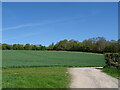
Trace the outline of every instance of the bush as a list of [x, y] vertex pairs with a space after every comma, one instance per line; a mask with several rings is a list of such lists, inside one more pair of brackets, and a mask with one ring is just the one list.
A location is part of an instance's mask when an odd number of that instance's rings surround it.
[[120, 54], [118, 53], [106, 53], [104, 54], [106, 62], [106, 66], [112, 66], [118, 68], [120, 68]]

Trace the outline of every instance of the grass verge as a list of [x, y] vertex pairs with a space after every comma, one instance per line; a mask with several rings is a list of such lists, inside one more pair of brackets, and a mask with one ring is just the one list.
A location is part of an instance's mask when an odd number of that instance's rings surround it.
[[116, 78], [120, 79], [120, 70], [115, 67], [109, 67], [105, 68], [101, 71], [104, 72], [109, 75]]
[[69, 86], [70, 79], [68, 74], [67, 72], [67, 68], [61, 67], [37, 67], [35, 68], [11, 68], [3, 69], [3, 88], [68, 88]]

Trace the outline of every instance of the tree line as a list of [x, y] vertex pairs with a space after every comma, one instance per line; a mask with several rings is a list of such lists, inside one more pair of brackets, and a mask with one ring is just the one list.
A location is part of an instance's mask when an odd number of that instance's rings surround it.
[[119, 51], [120, 51], [120, 46], [119, 48], [120, 44], [117, 42], [120, 41], [120, 39], [117, 41], [113, 40], [109, 41], [107, 40], [103, 37], [96, 37], [94, 38], [90, 38], [85, 40], [81, 42], [80, 42], [76, 40], [69, 40], [65, 39], [60, 41], [55, 44], [53, 43], [48, 46], [47, 47], [40, 44], [41, 45], [26, 44], [25, 45], [19, 44], [7, 45], [9, 44], [1, 44], [2, 46], [2, 50], [57, 50], [72, 51], [77, 51], [86, 52], [101, 53], [108, 52], [115, 53]]

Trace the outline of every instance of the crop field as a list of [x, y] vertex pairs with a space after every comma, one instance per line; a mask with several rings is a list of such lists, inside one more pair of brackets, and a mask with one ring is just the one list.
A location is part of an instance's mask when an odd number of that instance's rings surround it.
[[105, 64], [104, 60], [104, 56], [100, 54], [95, 54], [79, 52], [75, 52], [59, 51], [40, 51], [22, 50], [3, 50], [2, 53], [2, 61], [3, 65], [2, 74], [2, 84], [3, 88], [69, 88], [69, 86], [71, 78], [69, 74], [67, 69], [70, 65], [72, 67], [79, 66], [85, 66], [83, 67], [90, 66], [104, 66]]
[[68, 73], [65, 72], [67, 72], [67, 68], [61, 67], [39, 67], [35, 68], [31, 67], [33, 68], [11, 68], [3, 69], [3, 73], [2, 82], [3, 80], [2, 84], [3, 88], [67, 88], [69, 87], [69, 83], [70, 81]]
[[75, 52], [59, 51], [35, 51], [25, 50], [27, 51], [23, 50], [3, 50], [2, 53], [2, 62], [3, 67], [41, 67], [45, 66], [43, 67], [60, 66], [74, 66], [72, 67], [77, 66], [104, 66], [105, 64], [104, 60], [104, 56], [103, 55], [95, 54], [86, 53], [80, 52]]

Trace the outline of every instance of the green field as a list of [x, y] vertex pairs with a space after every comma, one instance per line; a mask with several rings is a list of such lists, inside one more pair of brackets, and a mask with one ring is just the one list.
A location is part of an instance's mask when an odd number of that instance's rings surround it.
[[62, 67], [39, 67], [37, 68], [11, 68], [3, 69], [3, 78], [2, 76], [3, 85], [2, 83], [3, 88], [67, 88], [69, 87], [69, 83], [70, 81], [68, 73], [66, 73], [67, 71], [67, 69]]
[[[75, 52], [59, 51], [40, 51], [22, 50], [3, 50], [2, 53], [2, 60], [3, 66], [4, 68], [2, 69], [3, 73], [2, 82], [3, 80], [3, 88], [69, 88], [70, 81], [71, 79], [69, 74], [68, 73], [67, 68], [70, 66], [74, 67], [77, 66], [104, 66], [105, 64], [104, 60], [104, 56], [100, 54], [95, 54], [79, 52]], [[57, 67], [52, 67], [55, 66]], [[65, 66], [67, 67], [64, 67]], [[18, 68], [19, 67], [21, 68]]]
[[38, 67], [47, 66], [45, 67], [50, 66], [104, 66], [105, 64], [104, 60], [104, 56], [103, 55], [95, 54], [86, 53], [80, 52], [75, 52], [59, 51], [35, 51], [25, 50], [27, 51], [23, 50], [3, 50], [2, 53], [2, 62], [3, 67]]

